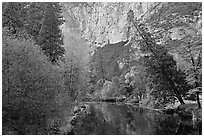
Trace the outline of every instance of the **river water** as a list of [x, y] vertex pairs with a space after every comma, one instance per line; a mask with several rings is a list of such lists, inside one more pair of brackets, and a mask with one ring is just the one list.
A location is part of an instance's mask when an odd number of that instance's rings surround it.
[[88, 103], [85, 103], [87, 108], [78, 113], [76, 117], [71, 121], [71, 124], [65, 120], [68, 119], [65, 114], [61, 120], [58, 129], [58, 133], [62, 134], [85, 135], [160, 135], [173, 135], [180, 134], [184, 135], [191, 134], [202, 134], [198, 127], [193, 126], [192, 120], [182, 121], [180, 117], [176, 115], [170, 115], [164, 114], [160, 112], [139, 107], [135, 107], [124, 104], [99, 102], [92, 102]]

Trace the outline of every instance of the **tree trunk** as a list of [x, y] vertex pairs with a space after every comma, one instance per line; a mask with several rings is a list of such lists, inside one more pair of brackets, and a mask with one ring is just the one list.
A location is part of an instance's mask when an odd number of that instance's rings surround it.
[[196, 92], [197, 101], [198, 107], [199, 108], [201, 108], [201, 105], [199, 99], [199, 92]]
[[177, 97], [179, 101], [181, 104], [185, 104], [181, 96], [182, 95], [177, 95]]
[[[179, 95], [179, 91], [174, 88], [174, 93], [177, 98], [182, 106], [182, 104], [185, 104], [180, 94]], [[171, 83], [173, 82], [171, 81], [170, 81]], [[173, 85], [173, 84], [172, 83], [172, 85]]]

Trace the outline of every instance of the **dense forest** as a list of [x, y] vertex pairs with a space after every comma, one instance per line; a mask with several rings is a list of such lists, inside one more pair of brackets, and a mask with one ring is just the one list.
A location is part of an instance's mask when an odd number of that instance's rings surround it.
[[[115, 2], [117, 3], [83, 2], [62, 3], [56, 2], [2, 2], [2, 134], [74, 134], [70, 126], [72, 122], [73, 114], [80, 113], [83, 107], [87, 107], [83, 102], [93, 101], [104, 102], [117, 102], [146, 108], [156, 110], [183, 110], [182, 113], [189, 113], [200, 123], [202, 115], [202, 103], [202, 3], [197, 2], [185, 3], [162, 2], [146, 3], [139, 2], [131, 3]], [[71, 116], [66, 128], [59, 128], [60, 121], [52, 118], [61, 116], [63, 114]], [[81, 129], [74, 129], [77, 131]]]

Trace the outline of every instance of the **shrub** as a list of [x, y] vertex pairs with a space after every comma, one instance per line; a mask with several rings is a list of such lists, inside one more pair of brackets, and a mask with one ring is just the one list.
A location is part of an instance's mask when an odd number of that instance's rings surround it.
[[62, 74], [60, 69], [53, 65], [48, 61], [46, 56], [42, 54], [36, 45], [34, 45], [32, 41], [21, 39], [13, 39], [7, 35], [3, 31], [2, 58], [2, 90], [3, 122], [3, 126], [8, 125], [11, 121], [13, 122], [12, 126], [18, 125], [17, 126], [19, 129], [19, 125], [26, 124], [41, 123], [40, 121], [45, 117], [47, 113], [52, 107], [56, 106], [55, 101], [55, 96], [59, 93], [64, 91], [63, 80]]

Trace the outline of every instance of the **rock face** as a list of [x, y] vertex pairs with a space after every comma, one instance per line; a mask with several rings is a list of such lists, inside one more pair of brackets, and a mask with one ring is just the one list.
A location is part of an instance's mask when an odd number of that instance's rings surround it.
[[148, 9], [154, 5], [156, 3], [136, 2], [91, 2], [89, 3], [68, 3], [64, 4], [64, 6], [66, 10], [66, 22], [73, 22], [68, 26], [73, 28], [77, 28], [77, 30], [81, 32], [83, 38], [87, 39], [87, 40], [93, 44], [100, 44], [104, 45], [108, 43], [116, 43], [122, 41], [124, 41], [128, 39], [128, 35], [129, 29], [128, 31], [127, 13], [129, 10], [133, 10], [136, 17], [139, 18], [142, 16], [147, 15], [149, 10]]
[[[129, 25], [127, 19], [127, 13], [132, 9], [136, 18], [144, 20], [154, 13], [156, 9], [161, 7], [165, 3], [149, 2], [98, 2], [68, 3], [70, 2], [62, 4], [64, 8], [64, 16], [66, 20], [66, 28], [73, 29], [81, 33], [81, 36], [92, 44], [96, 44], [97, 46], [101, 46], [110, 43], [115, 43], [129, 39], [129, 33], [133, 33], [135, 31], [128, 29]], [[173, 39], [179, 39], [185, 36], [182, 34], [183, 28], [175, 28], [171, 30], [171, 34], [167, 34]], [[203, 30], [201, 28], [202, 20], [201, 17], [195, 27], [201, 31]], [[194, 33], [192, 30], [185, 30], [185, 33], [189, 34]]]
[[123, 41], [118, 43], [112, 44], [108, 44], [104, 46], [101, 48], [97, 48], [97, 49], [93, 55], [91, 56], [90, 61], [92, 63], [91, 67], [95, 73], [97, 77], [102, 77], [106, 79], [107, 80], [111, 81], [114, 76], [118, 76], [121, 74], [121, 70], [118, 68], [120, 67], [119, 65], [121, 61], [124, 57], [128, 56], [128, 50], [130, 46], [124, 46], [129, 42], [127, 41]]

